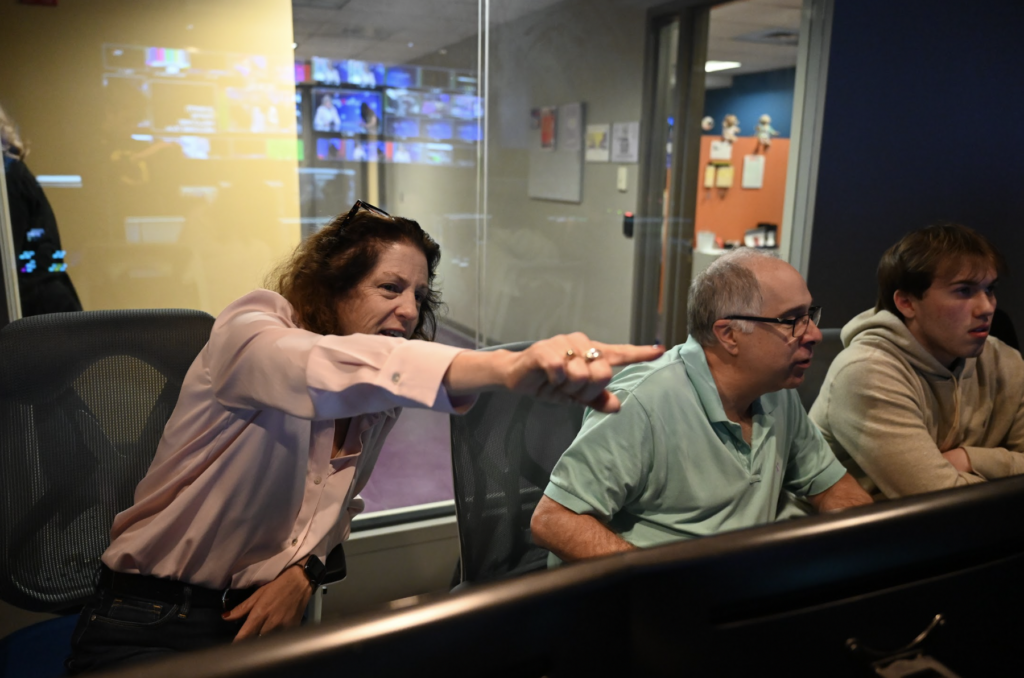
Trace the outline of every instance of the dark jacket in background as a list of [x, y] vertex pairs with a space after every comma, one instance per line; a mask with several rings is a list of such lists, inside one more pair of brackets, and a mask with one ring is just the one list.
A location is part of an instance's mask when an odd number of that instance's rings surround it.
[[[51, 266], [64, 264], [63, 250], [54, 213], [39, 183], [25, 164], [17, 159], [5, 156], [4, 161], [13, 240], [23, 316], [70, 311], [82, 311], [82, 306], [70, 278], [66, 272], [48, 270]], [[35, 261], [34, 270], [27, 271], [29, 261]], [[30, 258], [21, 258], [27, 252], [33, 253]]]

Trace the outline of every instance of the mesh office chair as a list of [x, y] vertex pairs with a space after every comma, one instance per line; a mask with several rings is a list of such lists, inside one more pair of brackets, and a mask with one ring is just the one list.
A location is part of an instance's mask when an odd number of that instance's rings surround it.
[[[468, 414], [451, 416], [452, 462], [460, 544], [460, 578], [462, 582], [477, 583], [507, 577], [544, 568], [548, 551], [533, 544], [529, 527], [532, 514], [548, 482], [551, 470], [580, 429], [584, 408], [580, 405], [560, 405], [542, 402], [530, 397], [502, 391], [483, 394]], [[487, 349], [525, 350], [530, 341]]]
[[109, 530], [115, 514], [131, 505], [135, 487], [147, 471], [165, 425], [175, 405], [186, 371], [208, 339], [214, 318], [203, 312], [184, 310], [135, 310], [48, 314], [17, 320], [0, 331], [0, 522], [0, 598], [14, 606], [37, 612], [63, 613], [76, 611], [92, 595], [100, 556], [109, 543]]

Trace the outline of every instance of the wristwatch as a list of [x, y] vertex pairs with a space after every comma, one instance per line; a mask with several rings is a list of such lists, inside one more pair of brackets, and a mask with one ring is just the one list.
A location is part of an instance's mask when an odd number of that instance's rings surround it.
[[303, 568], [305, 574], [308, 579], [310, 584], [314, 591], [322, 584], [326, 574], [326, 568], [322, 561], [316, 556], [311, 554], [308, 558]]

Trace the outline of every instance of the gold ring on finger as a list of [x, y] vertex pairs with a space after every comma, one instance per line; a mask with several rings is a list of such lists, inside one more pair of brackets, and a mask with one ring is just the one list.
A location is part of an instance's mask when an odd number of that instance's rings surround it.
[[597, 349], [592, 347], [586, 351], [584, 356], [587, 362], [592, 362], [592, 361], [600, 359], [602, 356], [601, 352]]

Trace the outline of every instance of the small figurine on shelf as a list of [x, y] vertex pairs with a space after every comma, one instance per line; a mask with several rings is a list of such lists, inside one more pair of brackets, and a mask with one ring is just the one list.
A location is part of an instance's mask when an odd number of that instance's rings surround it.
[[736, 115], [732, 114], [729, 114], [724, 117], [723, 122], [722, 134], [723, 140], [731, 143], [735, 142], [740, 131], [739, 121]]
[[757, 132], [758, 146], [757, 144], [756, 152], [760, 151], [762, 147], [766, 150], [771, 146], [771, 138], [780, 134], [771, 125], [771, 117], [766, 114], [759, 117], [759, 123], [756, 128]]

